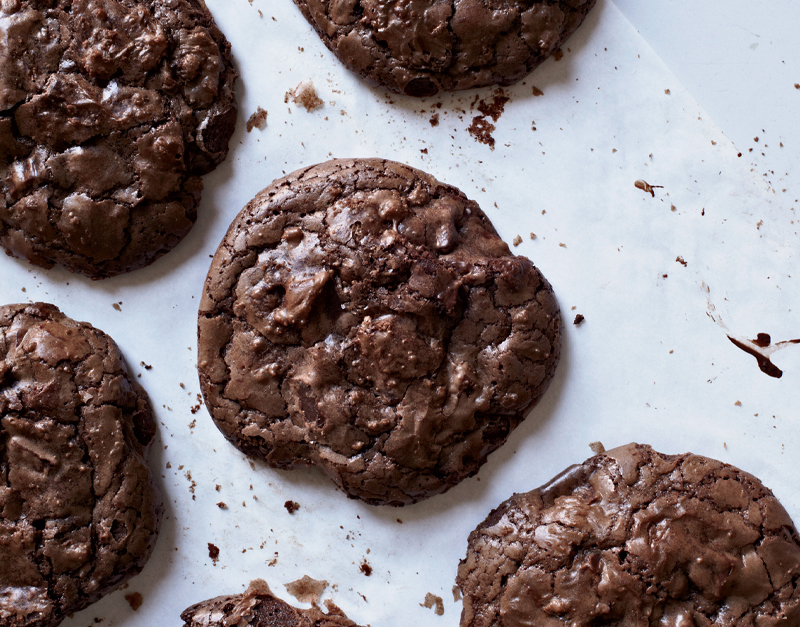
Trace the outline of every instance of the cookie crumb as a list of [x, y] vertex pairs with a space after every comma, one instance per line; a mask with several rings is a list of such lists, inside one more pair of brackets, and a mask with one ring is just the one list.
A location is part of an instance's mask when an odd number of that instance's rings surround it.
[[742, 406], [742, 404], [738, 399], [734, 404], [735, 406], [740, 407]]
[[529, 236], [531, 240], [535, 240], [536, 238], [536, 234], [532, 232], [529, 235]]
[[221, 501], [216, 504], [220, 509], [224, 510], [228, 509], [228, 507], [226, 503]]
[[555, 61], [559, 61], [563, 58], [564, 54], [562, 50], [559, 48], [552, 55]]
[[681, 264], [685, 267], [689, 266], [688, 265], [686, 261], [681, 257], [683, 256], [677, 256], [675, 261]]
[[544, 92], [537, 87], [533, 85], [532, 90], [533, 96], [537, 97], [540, 96], [544, 95]]
[[219, 559], [220, 549], [211, 542], [207, 543], [209, 557], [215, 562]]
[[436, 615], [440, 616], [444, 614], [443, 600], [438, 596], [434, 595], [431, 593], [427, 593], [425, 597], [424, 603], [420, 603], [420, 606], [430, 609], [435, 607], [434, 612]]
[[304, 574], [302, 578], [289, 583], [283, 584], [287, 591], [299, 601], [303, 603], [307, 603], [318, 604], [321, 595], [328, 586], [328, 580], [315, 580]]
[[584, 322], [585, 318], [582, 314], [577, 314], [573, 322], [574, 326], [578, 326]]
[[112, 306], [116, 311], [121, 311], [121, 307], [120, 307], [119, 303], [113, 303]]
[[372, 568], [366, 560], [365, 558], [364, 560], [360, 566], [360, 571], [366, 576], [371, 576], [372, 572]]
[[646, 193], [650, 193], [653, 198], [655, 196], [654, 189], [659, 188], [663, 188], [663, 186], [657, 185], [651, 185], [643, 180], [636, 180], [634, 184], [636, 188], [640, 189], [646, 192]]
[[429, 121], [431, 126], [435, 127], [439, 125], [439, 115], [440, 114], [436, 113], [431, 116], [431, 117]]
[[516, 235], [513, 240], [512, 243], [515, 247], [520, 245], [522, 242], [523, 241], [521, 236], [520, 235]]
[[124, 597], [128, 602], [132, 610], [136, 611], [140, 608], [143, 603], [143, 597], [139, 592], [135, 592], [130, 594], [125, 595]]
[[471, 125], [467, 129], [470, 135], [474, 137], [477, 142], [485, 144], [489, 146], [491, 150], [494, 150], [495, 140], [492, 135], [492, 132], [497, 128], [482, 116], [475, 116], [472, 121]]
[[604, 453], [606, 449], [600, 441], [596, 441], [589, 444], [590, 449], [597, 455]]
[[309, 112], [315, 110], [323, 105], [323, 100], [318, 97], [313, 83], [310, 79], [302, 82], [294, 89], [286, 92], [284, 102], [287, 103], [291, 100], [294, 103], [304, 107]]
[[671, 210], [672, 212], [676, 212], [677, 210], [676, 206], [673, 204], [671, 204]]
[[300, 508], [300, 506], [298, 503], [291, 500], [287, 500], [284, 504], [284, 506], [289, 514], [292, 514]]
[[459, 602], [462, 598], [462, 596], [459, 588], [457, 585], [453, 585], [452, 591], [453, 595], [454, 602]]
[[670, 95], [671, 94], [670, 89], [665, 89], [664, 92], [666, 95]]
[[251, 115], [246, 124], [246, 129], [249, 134], [255, 127], [262, 131], [266, 126], [268, 112], [258, 105], [256, 112]]
[[142, 362], [141, 360], [140, 365], [146, 369], [144, 370], [148, 370], [148, 371], [152, 369], [152, 365], [150, 365], [146, 364], [143, 360]]

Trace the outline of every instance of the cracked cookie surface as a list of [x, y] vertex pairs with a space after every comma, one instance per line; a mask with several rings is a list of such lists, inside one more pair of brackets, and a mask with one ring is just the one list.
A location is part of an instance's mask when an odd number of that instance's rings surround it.
[[359, 627], [332, 604], [328, 604], [329, 613], [324, 613], [316, 606], [309, 609], [296, 608], [273, 596], [266, 582], [262, 580], [254, 580], [243, 594], [217, 597], [191, 606], [180, 615], [185, 627], [226, 627], [232, 625], [239, 627]]
[[83, 609], [139, 572], [151, 554], [159, 527], [162, 505], [144, 456], [156, 430], [146, 393], [128, 377], [122, 356], [113, 339], [88, 324], [71, 320], [50, 304], [0, 306], [0, 556], [0, 624], [4, 627], [56, 627], [67, 614]]
[[237, 113], [233, 90], [235, 78], [230, 47], [201, 0], [1, 0], [0, 5], [0, 243], [8, 253], [45, 267], [57, 264], [94, 278], [104, 278], [143, 267], [170, 250], [187, 234], [194, 222], [202, 188], [201, 175], [211, 171], [225, 158]]
[[402, 94], [420, 97], [433, 96], [441, 90], [452, 91], [495, 84], [509, 85], [523, 78], [562, 45], [582, 22], [597, 0], [295, 0], [296, 4], [330, 50], [350, 69], [360, 74], [372, 83]]
[[663, 455], [644, 445], [632, 444], [599, 455], [569, 469], [544, 486], [505, 501], [470, 535], [467, 556], [460, 564], [457, 581], [464, 598], [461, 627], [583, 626], [770, 627], [800, 625], [800, 539], [790, 517], [771, 492], [753, 476], [725, 463], [695, 455]]
[[375, 504], [404, 505], [444, 491], [476, 472], [541, 397], [555, 371], [560, 349], [561, 318], [551, 286], [527, 258], [513, 256], [480, 208], [460, 191], [408, 166], [380, 159], [332, 161], [298, 171], [272, 183], [242, 210], [230, 227], [212, 262], [199, 311], [199, 376], [206, 404], [221, 432], [241, 450], [279, 468], [318, 465], [350, 496]]

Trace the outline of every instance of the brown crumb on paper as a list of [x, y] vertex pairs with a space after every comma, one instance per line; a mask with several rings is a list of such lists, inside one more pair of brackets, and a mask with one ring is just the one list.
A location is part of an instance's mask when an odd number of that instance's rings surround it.
[[287, 500], [284, 504], [284, 506], [289, 514], [292, 514], [300, 508], [300, 506], [298, 503], [291, 500]]
[[800, 85], [799, 83], [795, 83], [794, 85], [795, 89], [796, 89], [800, 90]]
[[309, 112], [315, 110], [323, 105], [323, 100], [318, 97], [313, 82], [309, 80], [301, 82], [295, 89], [286, 92], [284, 102], [288, 103], [290, 100], [296, 104], [302, 106]]
[[218, 508], [219, 508], [223, 510], [229, 509], [226, 503], [221, 501], [216, 504]]
[[262, 130], [266, 127], [266, 123], [268, 112], [258, 105], [256, 112], [251, 115], [246, 124], [246, 129], [248, 133], [252, 131], [253, 127]]
[[474, 137], [477, 142], [485, 144], [489, 146], [491, 150], [494, 150], [495, 140], [492, 135], [492, 132], [497, 128], [483, 116], [475, 116], [472, 121], [472, 123], [467, 129], [470, 135]]
[[360, 565], [360, 571], [366, 576], [371, 576], [373, 570], [365, 558], [364, 560]]
[[429, 121], [431, 126], [435, 127], [439, 125], [439, 115], [440, 114], [436, 113], [431, 116], [431, 117]]
[[121, 308], [119, 303], [113, 303], [112, 306], [116, 311], [121, 311]]
[[215, 562], [219, 559], [220, 549], [215, 545], [211, 542], [207, 543], [208, 547], [208, 553], [210, 558]]
[[688, 265], [686, 261], [684, 260], [682, 256], [677, 256], [675, 261], [681, 264], [685, 267], [689, 266]]
[[651, 185], [643, 180], [636, 180], [634, 184], [636, 188], [640, 189], [646, 192], [646, 193], [650, 193], [653, 198], [655, 196], [654, 189], [659, 188], [663, 188], [663, 186], [657, 185]]
[[146, 369], [144, 370], [148, 370], [148, 371], [152, 369], [152, 365], [150, 365], [146, 364], [143, 360], [142, 362], [141, 360], [140, 365]]
[[582, 314], [577, 314], [575, 318], [573, 323], [576, 327], [580, 325], [584, 322], [585, 318]]
[[453, 597], [454, 598], [454, 602], [457, 602], [462, 599], [462, 596], [459, 587], [455, 584], [452, 589]]
[[666, 95], [670, 95], [671, 94], [670, 89], [665, 89], [664, 92]]
[[559, 48], [552, 55], [555, 61], [559, 61], [563, 58], [564, 54], [562, 50]]
[[742, 405], [741, 401], [737, 400], [738, 401], [735, 401], [734, 405], [738, 407], [741, 407]]
[[143, 603], [143, 599], [142, 595], [138, 592], [133, 592], [135, 593], [128, 594], [124, 597], [128, 602], [132, 610], [136, 611], [140, 608]]
[[523, 241], [521, 236], [520, 235], [516, 235], [513, 240], [512, 243], [515, 247], [520, 245], [522, 242]]
[[537, 97], [540, 96], [544, 95], [544, 92], [537, 87], [533, 85], [532, 90], [533, 96]]
[[589, 444], [590, 449], [597, 455], [604, 453], [606, 449], [600, 441], [596, 441]]
[[318, 604], [321, 595], [328, 586], [328, 580], [316, 580], [305, 575], [300, 579], [283, 585], [290, 594], [302, 603], [307, 603]]
[[535, 240], [536, 238], [536, 234], [532, 232], [529, 235], [529, 236], [531, 240]]
[[434, 612], [436, 615], [440, 616], [444, 614], [443, 602], [442, 598], [431, 593], [427, 593], [425, 599], [424, 603], [421, 603], [420, 606], [430, 609], [435, 607]]

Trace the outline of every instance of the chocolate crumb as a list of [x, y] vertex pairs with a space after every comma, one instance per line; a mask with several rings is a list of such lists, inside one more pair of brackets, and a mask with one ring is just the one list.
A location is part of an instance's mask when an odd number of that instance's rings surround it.
[[651, 185], [643, 180], [636, 180], [634, 184], [636, 188], [641, 189], [647, 193], [650, 193], [653, 198], [655, 196], [654, 189], [657, 188], [663, 188], [663, 186], [657, 185]]
[[299, 601], [303, 603], [307, 603], [318, 604], [321, 595], [328, 586], [328, 580], [316, 580], [305, 575], [300, 579], [283, 585], [287, 591]]
[[142, 366], [146, 369], [144, 370], [151, 370], [152, 368], [152, 366], [147, 364], [143, 361], [141, 361], [140, 364]]
[[360, 567], [360, 571], [366, 576], [371, 576], [372, 572], [372, 568], [365, 559], [361, 564]]
[[491, 150], [494, 150], [495, 140], [492, 135], [492, 133], [496, 127], [491, 123], [487, 121], [485, 117], [481, 116], [475, 116], [472, 121], [471, 125], [467, 129], [470, 135], [474, 137], [477, 142], [485, 144], [489, 146]]
[[670, 89], [665, 89], [664, 92], [666, 95], [670, 95], [671, 94]]
[[439, 616], [443, 615], [444, 613], [443, 601], [441, 597], [434, 595], [431, 593], [427, 593], [425, 599], [424, 603], [421, 603], [420, 606], [430, 609], [435, 606], [434, 613]]
[[520, 235], [516, 235], [512, 242], [512, 243], [515, 247], [521, 244], [522, 242], [523, 241], [521, 236]]
[[462, 596], [459, 587], [455, 584], [452, 589], [453, 596], [454, 602], [457, 602], [461, 600]]
[[287, 500], [284, 504], [284, 506], [289, 514], [292, 514], [300, 508], [300, 505], [296, 502], [289, 500]]
[[738, 407], [741, 407], [742, 405], [741, 401], [737, 400], [738, 401], [735, 401], [734, 405]]
[[590, 449], [597, 455], [604, 453], [606, 449], [600, 441], [596, 441], [589, 444]]
[[533, 96], [537, 97], [540, 96], [544, 95], [544, 92], [537, 87], [533, 85], [532, 90]]
[[536, 238], [536, 234], [532, 232], [529, 235], [531, 240], [535, 240]]
[[136, 611], [140, 608], [143, 603], [143, 599], [142, 595], [138, 592], [133, 592], [135, 593], [128, 594], [124, 597], [128, 602], [132, 610]]
[[256, 112], [251, 115], [246, 124], [246, 129], [248, 133], [252, 131], [253, 128], [257, 128], [262, 131], [266, 127], [266, 123], [268, 112], [258, 105]]
[[579, 326], [580, 324], [584, 322], [585, 318], [582, 314], [577, 314], [575, 318], [573, 323], [575, 326]]
[[221, 501], [216, 504], [220, 509], [224, 510], [228, 509], [228, 507], [226, 503]]
[[119, 304], [117, 303], [113, 303], [112, 306], [116, 311], [121, 311], [121, 308]]
[[440, 114], [436, 113], [431, 116], [431, 117], [429, 121], [431, 126], [435, 127], [439, 125], [439, 115]]
[[220, 550], [215, 544], [208, 542], [208, 553], [210, 558], [215, 562], [219, 559]]
[[795, 89], [800, 89], [800, 84], [796, 83], [794, 85]]
[[686, 261], [681, 257], [683, 256], [678, 256], [675, 261], [681, 264], [685, 267], [689, 266], [688, 265]]
[[564, 54], [562, 50], [559, 48], [552, 55], [555, 61], [559, 61], [563, 58]]
[[295, 89], [287, 92], [286, 93], [284, 102], [288, 103], [289, 100], [304, 107], [309, 112], [315, 110], [323, 105], [323, 100], [318, 97], [313, 82], [309, 80], [301, 82]]
[[221, 485], [217, 484], [215, 486], [215, 490], [219, 492], [221, 489]]

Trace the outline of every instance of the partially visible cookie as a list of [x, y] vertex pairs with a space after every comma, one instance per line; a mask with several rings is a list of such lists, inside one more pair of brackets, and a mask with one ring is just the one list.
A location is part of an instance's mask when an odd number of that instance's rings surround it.
[[597, 0], [504, 0], [500, 2], [484, 0], [296, 0], [296, 4], [330, 50], [350, 69], [360, 74], [370, 82], [395, 92], [418, 97], [433, 96], [441, 90], [452, 91], [495, 84], [508, 85], [524, 77], [561, 46], [580, 25]]
[[86, 323], [72, 321], [50, 304], [0, 306], [0, 625], [7, 627], [55, 627], [69, 614], [90, 605], [140, 571], [152, 552], [160, 523], [162, 502], [143, 455], [155, 434], [153, 415], [145, 392], [128, 377], [121, 353], [110, 337]]
[[244, 594], [218, 597], [193, 605], [180, 615], [185, 627], [226, 627], [234, 625], [238, 627], [359, 627], [353, 621], [349, 620], [339, 608], [332, 604], [328, 604], [329, 613], [324, 613], [317, 607], [306, 609], [296, 608], [273, 596], [265, 580], [253, 580]]
[[632, 444], [603, 453], [569, 469], [547, 484], [531, 492], [512, 496], [470, 534], [467, 556], [459, 566], [457, 581], [464, 598], [461, 627], [649, 626], [695, 627], [795, 627], [800, 625], [800, 538], [789, 516], [770, 491], [753, 476], [725, 463], [695, 455], [663, 455], [644, 445]]
[[319, 465], [349, 496], [375, 504], [403, 505], [440, 493], [476, 472], [491, 452], [501, 445], [546, 390], [559, 358], [561, 320], [556, 300], [548, 282], [527, 258], [512, 255], [478, 205], [458, 190], [406, 165], [380, 159], [336, 160], [300, 170], [272, 183], [242, 210], [229, 229], [212, 262], [199, 311], [199, 374], [205, 402], [218, 427], [238, 448], [279, 468]]
[[236, 76], [228, 43], [201, 0], [8, 0], [0, 3], [0, 243], [8, 253], [45, 267], [58, 264], [96, 279], [144, 267], [174, 247], [193, 226], [202, 187], [201, 177], [225, 159], [237, 112], [233, 88]]

